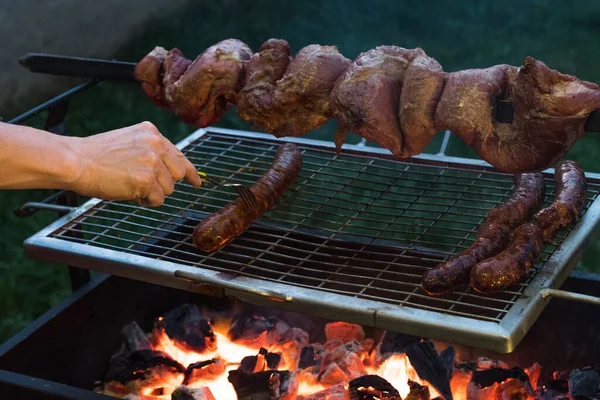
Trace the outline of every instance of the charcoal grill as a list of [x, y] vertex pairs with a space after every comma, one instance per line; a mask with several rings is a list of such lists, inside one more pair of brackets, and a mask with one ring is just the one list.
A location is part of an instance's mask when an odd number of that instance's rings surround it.
[[[198, 190], [181, 181], [159, 209], [141, 208], [131, 203], [89, 200], [25, 241], [25, 251], [29, 256], [161, 285], [197, 292], [213, 291], [254, 304], [291, 310], [505, 353], [513, 351], [553, 295], [598, 304], [598, 298], [557, 290], [579, 259], [581, 249], [599, 221], [600, 174], [587, 174], [589, 185], [585, 212], [575, 225], [560, 233], [552, 244], [545, 246], [541, 260], [516, 287], [487, 297], [465, 288], [439, 297], [428, 296], [419, 289], [422, 272], [469, 246], [489, 209], [504, 200], [513, 190], [512, 175], [497, 172], [483, 161], [425, 154], [400, 162], [386, 150], [361, 144], [344, 146], [341, 156], [336, 158], [332, 143], [301, 138], [276, 139], [267, 134], [215, 128], [199, 129], [177, 145], [189, 159], [211, 176], [230, 182], [252, 184], [270, 164], [278, 145], [285, 140], [298, 144], [303, 152], [303, 171], [276, 206], [248, 230], [225, 247], [210, 254], [197, 251], [191, 243], [191, 232], [197, 223], [235, 198], [235, 193], [208, 184]], [[546, 170], [546, 203], [552, 202], [554, 191], [553, 170]]]

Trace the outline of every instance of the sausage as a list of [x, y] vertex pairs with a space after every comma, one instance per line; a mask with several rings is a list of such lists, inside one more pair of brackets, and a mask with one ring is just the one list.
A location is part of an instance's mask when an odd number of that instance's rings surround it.
[[483, 293], [490, 293], [505, 289], [519, 282], [538, 258], [544, 242], [549, 242], [561, 228], [568, 226], [580, 216], [586, 203], [586, 192], [587, 186], [585, 174], [577, 162], [568, 160], [560, 162], [555, 169], [556, 195], [551, 205], [538, 211], [533, 217], [535, 223], [525, 223], [515, 230], [511, 243], [507, 249], [496, 256], [485, 260], [475, 265], [471, 271], [470, 283], [474, 290]]
[[275, 155], [273, 163], [261, 178], [250, 188], [256, 198], [259, 208], [255, 210], [251, 209], [239, 198], [231, 202], [220, 210], [206, 217], [193, 229], [193, 244], [197, 249], [207, 252], [211, 252], [220, 248], [242, 233], [258, 218], [276, 204], [278, 199], [293, 182], [301, 171], [302, 165], [302, 158], [300, 149], [294, 143], [286, 143], [281, 145]]
[[456, 287], [469, 284], [471, 270], [475, 264], [497, 254], [509, 245], [510, 237], [510, 231], [532, 217], [533, 213], [541, 207], [545, 194], [544, 176], [540, 173], [527, 173], [514, 175], [515, 189], [510, 197], [501, 204], [488, 212], [485, 223], [479, 231], [476, 239], [472, 245], [464, 251], [441, 264], [425, 272], [422, 277], [422, 287], [429, 295], [439, 295]]
[[587, 185], [585, 175], [579, 164], [574, 161], [567, 160], [559, 163], [555, 169], [556, 192], [555, 199], [550, 206], [541, 210], [534, 215], [534, 219], [543, 232], [545, 241], [548, 242], [554, 237], [559, 230], [569, 225], [577, 219], [581, 214], [586, 202], [586, 195]]
[[486, 223], [480, 230], [475, 241], [469, 248], [440, 265], [425, 272], [422, 278], [422, 284], [423, 288], [428, 294], [433, 295], [441, 294], [457, 286], [468, 284], [471, 270], [476, 263], [485, 259], [491, 255], [496, 254], [506, 247], [509, 243], [510, 233], [508, 226], [494, 223]]
[[541, 228], [537, 224], [528, 222], [521, 225], [515, 230], [509, 246], [497, 255], [482, 261], [478, 263], [472, 268], [470, 276], [470, 284], [472, 288], [478, 292], [487, 294], [505, 289], [519, 282], [523, 275], [528, 272], [538, 259], [543, 247], [543, 233]]
[[504, 202], [500, 205], [492, 209], [488, 212], [487, 221], [501, 224], [508, 225], [510, 229], [514, 229], [524, 222], [529, 220], [538, 209], [543, 205], [545, 193], [544, 175], [540, 173], [528, 173], [526, 174], [517, 174], [513, 177], [515, 184], [515, 189], [512, 195]]

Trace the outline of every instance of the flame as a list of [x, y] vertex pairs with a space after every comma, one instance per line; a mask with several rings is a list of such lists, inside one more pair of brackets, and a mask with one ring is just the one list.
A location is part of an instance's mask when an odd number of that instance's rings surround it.
[[[225, 366], [224, 372], [212, 375], [203, 376], [187, 385], [191, 388], [207, 387], [216, 400], [236, 399], [237, 395], [233, 386], [228, 379], [229, 372], [238, 369], [242, 359], [248, 356], [256, 356], [261, 347], [272, 353], [278, 353], [282, 355], [278, 370], [295, 370], [298, 380], [297, 396], [305, 396], [328, 390], [337, 385], [346, 383], [322, 383], [312, 368], [302, 371], [295, 369], [299, 350], [292, 341], [271, 346], [265, 333], [254, 340], [241, 342], [232, 342], [227, 335], [229, 323], [212, 326], [216, 338], [217, 350], [200, 354], [187, 349], [181, 344], [173, 340], [163, 331], [153, 332], [155, 341], [155, 350], [162, 351], [185, 367], [194, 363], [216, 359], [223, 361]], [[409, 380], [428, 387], [431, 399], [441, 396], [430, 383], [421, 379], [405, 354], [394, 354], [381, 363], [376, 362], [375, 351], [370, 351], [371, 347], [362, 347], [363, 351], [356, 353], [364, 369], [356, 372], [381, 376], [397, 389], [402, 399], [406, 398], [410, 393]], [[159, 368], [154, 375], [143, 382], [143, 386], [133, 387], [109, 382], [104, 388], [104, 393], [120, 397], [125, 395], [128, 389], [133, 393], [157, 399], [170, 400], [172, 392], [183, 383], [184, 373]], [[471, 372], [456, 370], [450, 383], [454, 400], [464, 400], [468, 398], [469, 383], [471, 379]], [[531, 376], [532, 385], [535, 389], [540, 372], [540, 366], [536, 364], [525, 371]], [[497, 384], [481, 392], [484, 398], [495, 391], [499, 385]], [[264, 358], [256, 367], [255, 372], [264, 370], [265, 364]], [[510, 382], [503, 382], [502, 385], [510, 385]], [[330, 396], [320, 397], [326, 399]]]

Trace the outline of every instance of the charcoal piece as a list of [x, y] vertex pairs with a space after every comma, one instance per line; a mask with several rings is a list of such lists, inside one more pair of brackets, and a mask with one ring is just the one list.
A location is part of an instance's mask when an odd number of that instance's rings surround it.
[[382, 355], [387, 356], [394, 354], [404, 354], [407, 348], [411, 345], [420, 341], [421, 338], [414, 336], [398, 333], [386, 331], [383, 337], [381, 342], [379, 351]]
[[594, 397], [597, 393], [600, 387], [600, 377], [597, 372], [592, 369], [584, 369], [586, 370], [574, 369], [569, 375], [569, 391], [572, 397], [577, 400], [582, 399], [586, 399]]
[[251, 374], [238, 370], [229, 371], [228, 381], [232, 384], [237, 395], [237, 400], [286, 400], [295, 398], [298, 390], [298, 385], [296, 373], [288, 371], [267, 371]]
[[447, 376], [450, 381], [452, 377], [454, 372], [455, 366], [455, 361], [456, 353], [455, 349], [451, 346], [449, 346], [440, 353], [440, 357], [441, 359], [444, 363], [448, 373]]
[[189, 387], [185, 386], [179, 386], [176, 390], [172, 392], [171, 396], [171, 400], [216, 400], [212, 393], [208, 387], [196, 388], [193, 389]]
[[137, 350], [153, 350], [153, 345], [146, 334], [140, 327], [137, 322], [134, 321], [124, 326], [122, 332], [125, 337], [125, 346], [127, 351], [131, 352]]
[[116, 381], [124, 383], [138, 379], [143, 379], [146, 373], [151, 369], [158, 366], [164, 366], [176, 372], [184, 373], [187, 369], [166, 354], [162, 352], [151, 350], [138, 350], [125, 355], [124, 353], [111, 358], [105, 381]]
[[485, 388], [491, 386], [496, 383], [501, 383], [511, 378], [519, 380], [529, 394], [533, 394], [533, 390], [527, 373], [521, 367], [514, 367], [510, 369], [500, 368], [493, 368], [485, 370], [474, 371], [471, 382], [482, 388]]
[[208, 378], [213, 377], [225, 372], [226, 366], [224, 361], [220, 359], [212, 359], [189, 364], [184, 373], [184, 379], [182, 383], [184, 385], [188, 385], [199, 380]]
[[209, 320], [207, 320], [196, 306], [189, 304], [183, 304], [157, 319], [154, 326], [155, 330], [159, 331], [164, 331], [168, 337], [175, 341], [187, 350], [202, 354], [202, 353], [215, 351], [217, 348], [216, 338]]
[[349, 378], [345, 371], [337, 364], [332, 362], [322, 369], [318, 377], [318, 381], [326, 385], [333, 385], [337, 384], [341, 382], [345, 382], [349, 380]]
[[399, 392], [385, 379], [377, 375], [364, 375], [364, 376], [351, 380], [348, 384], [347, 396], [349, 400], [401, 400]]
[[423, 386], [414, 381], [408, 380], [409, 389], [409, 393], [404, 400], [430, 400], [430, 395], [428, 386]]
[[421, 339], [420, 341], [414, 342], [406, 348], [405, 352], [411, 364], [417, 373], [421, 380], [425, 380], [430, 383], [445, 400], [452, 400], [452, 394], [450, 384], [451, 375], [448, 370], [447, 362], [441, 358], [432, 342], [426, 339]]
[[346, 400], [345, 382], [342, 382], [328, 388], [312, 394], [306, 395], [299, 395], [296, 400]]
[[230, 340], [234, 342], [241, 340], [248, 341], [252, 341], [258, 339], [260, 335], [275, 328], [279, 320], [277, 317], [266, 317], [252, 313], [242, 312], [235, 316], [229, 328], [227, 335]]
[[261, 347], [257, 356], [247, 356], [242, 359], [240, 365], [239, 370], [250, 374], [256, 372], [260, 372], [266, 370], [277, 370], [282, 358], [281, 354], [277, 353], [272, 353]]
[[320, 358], [316, 355], [314, 347], [311, 345], [302, 348], [299, 359], [298, 364], [298, 369], [300, 370], [320, 364]]
[[265, 359], [267, 367], [267, 369], [272, 370], [277, 370], [281, 361], [282, 357], [280, 353], [272, 353], [270, 352], [266, 354]]
[[325, 328], [325, 332], [327, 341], [335, 340], [339, 340], [344, 343], [354, 340], [359, 342], [363, 341], [365, 337], [365, 333], [362, 326], [356, 324], [352, 324], [340, 321], [326, 324]]

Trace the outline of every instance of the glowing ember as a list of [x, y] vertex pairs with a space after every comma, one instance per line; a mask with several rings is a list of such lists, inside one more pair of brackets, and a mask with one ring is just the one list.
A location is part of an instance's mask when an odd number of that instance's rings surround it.
[[[338, 322], [326, 325], [326, 342], [313, 344], [302, 329], [289, 327], [285, 322], [258, 318], [249, 318], [237, 323], [235, 335], [231, 331], [234, 322], [227, 320], [212, 321], [206, 347], [196, 345], [192, 351], [188, 342], [168, 336], [173, 328], [164, 329], [164, 319], [160, 318], [161, 324], [146, 335], [136, 323], [127, 327], [128, 342], [111, 360], [111, 368], [121, 368], [109, 375], [99, 392], [121, 398], [169, 400], [176, 389], [187, 394], [197, 392], [201, 398], [210, 398], [210, 394], [217, 400], [247, 399], [240, 392], [253, 392], [266, 393], [265, 398], [280, 400], [341, 400], [347, 398], [353, 384], [372, 377], [394, 388], [402, 399], [428, 400], [443, 397], [451, 392], [454, 400], [497, 398], [507, 395], [531, 396], [520, 377], [508, 377], [503, 381], [482, 385], [474, 378], [478, 371], [494, 369], [508, 370], [508, 365], [481, 358], [468, 369], [445, 367], [444, 361], [434, 348], [423, 345], [424, 339], [402, 336], [398, 342], [383, 343], [385, 339], [376, 344], [372, 338], [366, 338], [361, 326]], [[523, 370], [531, 389], [535, 391], [540, 373], [539, 365]], [[353, 389], [359, 392], [368, 387], [372, 398], [378, 397], [374, 393], [386, 393], [383, 389], [366, 385]], [[398, 351], [398, 347], [415, 345], [410, 356]], [[206, 332], [207, 320], [198, 323], [198, 314], [194, 311], [195, 322]], [[179, 329], [178, 335], [194, 335], [194, 329]], [[416, 348], [423, 352], [422, 358], [414, 360]], [[194, 338], [191, 342], [203, 344], [203, 338]], [[436, 371], [434, 377], [423, 370]], [[445, 368], [448, 374], [438, 373]], [[446, 388], [440, 382], [445, 380]], [[165, 363], [165, 358], [172, 362]]]

